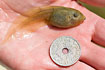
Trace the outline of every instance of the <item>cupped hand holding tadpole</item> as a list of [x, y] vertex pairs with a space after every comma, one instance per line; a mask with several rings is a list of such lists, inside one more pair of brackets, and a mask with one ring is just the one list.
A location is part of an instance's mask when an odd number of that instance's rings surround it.
[[[34, 32], [30, 33], [25, 33], [24, 31], [18, 32], [15, 33], [15, 38], [14, 36], [4, 44], [2, 45], [0, 45], [0, 61], [12, 68], [14, 70], [78, 70], [76, 69], [83, 70], [96, 70], [94, 69], [100, 70], [104, 70], [105, 68], [105, 48], [103, 48], [91, 42], [92, 41], [103, 46], [105, 46], [105, 30], [104, 32], [105, 26], [105, 20], [102, 18], [89, 11], [85, 8], [77, 3], [76, 1], [68, 0], [12, 0], [0, 0], [0, 42], [2, 42], [5, 37], [6, 34], [13, 21], [18, 17], [16, 16], [23, 15], [24, 13], [24, 12], [33, 7], [46, 6], [46, 5], [53, 6], [63, 6], [67, 7], [74, 8], [81, 11], [86, 17], [86, 20], [81, 24], [77, 26], [72, 28], [64, 29], [54, 28], [56, 27], [49, 28], [47, 25], [40, 28]], [[81, 56], [79, 61], [73, 65], [68, 67], [61, 67], [55, 64], [51, 59], [49, 55], [49, 49], [52, 42], [52, 41], [61, 36], [70, 36], [74, 38], [80, 43], [81, 47]], [[100, 4], [101, 2], [101, 0], [100, 0]], [[99, 5], [98, 2], [97, 4]], [[40, 22], [43, 23], [45, 22]]]

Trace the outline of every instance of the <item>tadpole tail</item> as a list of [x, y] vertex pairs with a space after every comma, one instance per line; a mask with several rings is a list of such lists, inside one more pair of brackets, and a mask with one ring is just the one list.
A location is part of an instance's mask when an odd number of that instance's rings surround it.
[[23, 17], [25, 16], [20, 16], [13, 22], [8, 31], [4, 39], [1, 44], [2, 44], [6, 43], [13, 34], [15, 34], [15, 32], [16, 32], [23, 29], [28, 31], [32, 32], [45, 25], [46, 25], [48, 24], [42, 21], [45, 21], [46, 18], [47, 20], [53, 11], [52, 9], [51, 11], [49, 7], [49, 9], [45, 8], [42, 9], [44, 10], [38, 10], [40, 9], [36, 10], [33, 10], [29, 12], [27, 12], [27, 16]]
[[12, 35], [13, 34], [16, 32], [16, 28], [14, 27], [13, 27], [9, 29], [4, 39], [1, 43], [2, 44], [6, 43], [8, 40]]

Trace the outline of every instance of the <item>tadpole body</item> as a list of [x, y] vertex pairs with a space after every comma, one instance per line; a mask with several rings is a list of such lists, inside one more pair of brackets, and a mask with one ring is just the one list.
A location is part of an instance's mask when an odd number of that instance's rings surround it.
[[67, 28], [76, 26], [80, 24], [85, 20], [85, 16], [79, 11], [75, 9], [71, 8], [62, 7], [58, 7], [59, 8], [55, 8], [53, 11], [53, 12], [50, 17], [49, 22], [50, 24], [51, 22], [51, 25], [61, 28]]

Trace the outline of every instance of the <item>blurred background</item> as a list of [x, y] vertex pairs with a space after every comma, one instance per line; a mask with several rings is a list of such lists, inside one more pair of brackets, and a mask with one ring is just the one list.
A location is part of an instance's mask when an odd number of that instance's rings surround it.
[[78, 4], [79, 2], [81, 4], [89, 10], [93, 12], [101, 17], [105, 19], [105, 8], [102, 8], [89, 5], [82, 2], [78, 0]]
[[[101, 8], [89, 5], [84, 3], [80, 1], [77, 2], [81, 4], [84, 6], [89, 10], [93, 12], [101, 17], [105, 19], [105, 8]], [[12, 70], [6, 66], [2, 63], [0, 61], [0, 70]]]

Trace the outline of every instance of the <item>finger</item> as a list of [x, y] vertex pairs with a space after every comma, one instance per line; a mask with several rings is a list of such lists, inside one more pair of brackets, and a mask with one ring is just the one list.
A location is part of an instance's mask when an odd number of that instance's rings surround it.
[[85, 53], [83, 53], [83, 56], [79, 59], [82, 61], [90, 65], [99, 70], [104, 70], [105, 68], [105, 49], [96, 45], [92, 43], [90, 43], [87, 47], [86, 45], [87, 48]]
[[105, 0], [79, 0], [81, 1], [91, 5], [103, 7], [105, 7]]
[[103, 46], [105, 46], [105, 20], [103, 20], [105, 19], [101, 20], [96, 24], [95, 28], [95, 32], [93, 36], [93, 41]]
[[[82, 62], [78, 61], [77, 63], [70, 67], [66, 69], [65, 70], [95, 70], [95, 69], [88, 65]], [[62, 69], [60, 70], [64, 70], [65, 69]]]

